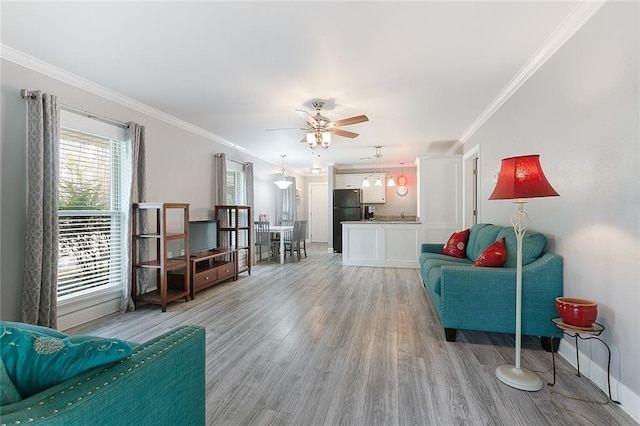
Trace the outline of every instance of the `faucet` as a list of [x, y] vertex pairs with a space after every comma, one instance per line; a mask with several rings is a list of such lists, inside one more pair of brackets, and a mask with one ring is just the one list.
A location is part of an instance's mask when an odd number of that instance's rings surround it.
[[401, 215], [400, 215], [403, 220], [405, 216], [404, 211], [401, 211]]

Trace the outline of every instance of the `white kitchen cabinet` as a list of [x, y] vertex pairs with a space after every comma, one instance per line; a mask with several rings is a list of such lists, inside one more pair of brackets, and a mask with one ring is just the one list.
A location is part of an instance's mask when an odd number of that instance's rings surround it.
[[[377, 204], [386, 203], [386, 179], [384, 174], [378, 173], [374, 173], [372, 176], [364, 175], [367, 176], [371, 186], [363, 189], [362, 194], [362, 200], [363, 204]], [[379, 187], [375, 186], [375, 182], [380, 178], [383, 186]]]
[[335, 183], [336, 189], [354, 189], [361, 188], [361, 184], [363, 179], [366, 175], [362, 174], [337, 174], [335, 179]]

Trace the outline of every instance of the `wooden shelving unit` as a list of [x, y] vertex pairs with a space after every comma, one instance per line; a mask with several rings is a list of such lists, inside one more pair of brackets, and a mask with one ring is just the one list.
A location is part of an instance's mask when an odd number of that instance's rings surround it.
[[[132, 297], [135, 303], [141, 302], [161, 305], [162, 312], [166, 312], [167, 304], [184, 297], [186, 302], [190, 300], [190, 281], [188, 263], [188, 256], [183, 255], [169, 258], [167, 250], [167, 241], [182, 240], [184, 244], [184, 252], [189, 254], [189, 204], [183, 203], [134, 203], [132, 207]], [[138, 295], [138, 275], [140, 270], [156, 271], [156, 290]], [[173, 210], [182, 214], [182, 229], [177, 232], [167, 233], [167, 213]], [[167, 282], [167, 273], [180, 268], [185, 268], [183, 285], [168, 287]], [[145, 211], [155, 214], [155, 223], [151, 229], [142, 229], [143, 225], [139, 221], [139, 214]], [[143, 247], [148, 249], [148, 255], [144, 255]]]
[[[215, 217], [219, 224], [219, 228], [220, 235], [226, 234], [227, 239], [226, 244], [237, 251], [236, 261], [238, 261], [242, 252], [246, 250], [246, 264], [244, 269], [238, 269], [237, 273], [247, 271], [251, 275], [251, 233], [252, 215], [250, 206], [234, 205], [217, 205], [215, 208]], [[239, 261], [236, 266], [240, 268]]]

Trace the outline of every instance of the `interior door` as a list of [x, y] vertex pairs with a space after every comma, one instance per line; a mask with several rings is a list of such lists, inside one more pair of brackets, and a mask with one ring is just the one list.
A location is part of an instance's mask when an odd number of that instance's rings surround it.
[[309, 183], [309, 234], [307, 237], [312, 242], [328, 242], [328, 199], [329, 195], [327, 183]]

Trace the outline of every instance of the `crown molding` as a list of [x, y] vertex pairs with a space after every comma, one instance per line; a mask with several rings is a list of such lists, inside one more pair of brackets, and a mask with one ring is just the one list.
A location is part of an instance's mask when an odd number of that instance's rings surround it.
[[4, 59], [52, 78], [68, 84], [118, 104], [139, 112], [215, 142], [228, 146], [244, 153], [249, 153], [246, 149], [231, 142], [225, 138], [194, 125], [128, 97], [43, 61], [0, 43], [0, 58]]
[[511, 80], [459, 138], [449, 150], [447, 154], [455, 154], [471, 137], [477, 131], [485, 124], [494, 113], [498, 111], [505, 102], [536, 72], [602, 7], [607, 0], [583, 0], [571, 11], [565, 19], [547, 39]]

